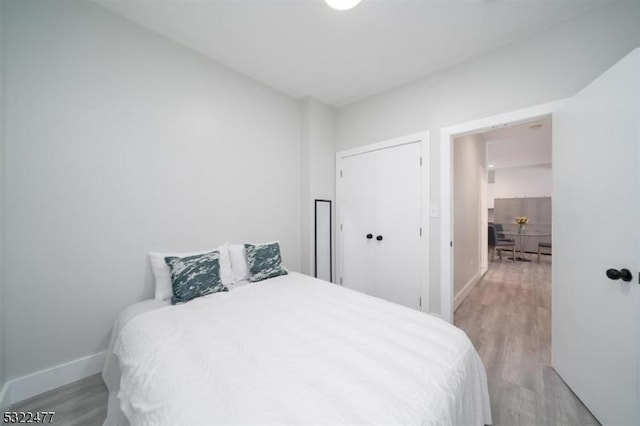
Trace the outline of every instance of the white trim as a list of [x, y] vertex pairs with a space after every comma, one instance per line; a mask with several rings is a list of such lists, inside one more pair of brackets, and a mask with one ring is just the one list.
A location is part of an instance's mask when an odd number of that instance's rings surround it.
[[379, 142], [347, 150], [340, 151], [336, 153], [336, 160], [359, 154], [397, 146], [421, 141], [424, 143], [425, 139], [429, 143], [430, 135], [429, 130], [407, 135], [400, 137]]
[[[487, 227], [488, 219], [487, 199], [488, 179], [488, 174], [487, 169], [483, 166], [479, 166], [479, 207], [480, 213], [479, 218], [479, 257], [480, 273], [483, 274], [488, 270], [488, 231]], [[454, 308], [457, 308], [457, 304]]]
[[431, 204], [430, 193], [431, 171], [430, 150], [431, 152], [430, 137], [430, 132], [426, 131], [421, 134], [422, 138], [421, 157], [422, 155], [421, 180], [422, 197], [421, 214], [422, 242], [422, 277], [421, 312], [431, 312], [431, 296], [430, 275], [431, 271], [430, 264], [430, 230], [431, 226], [430, 209]]
[[101, 372], [105, 361], [106, 351], [94, 354], [62, 364], [25, 376], [9, 381], [5, 386], [2, 392], [6, 392], [5, 399], [9, 400], [9, 404], [14, 404], [24, 400], [56, 388], [82, 379]]
[[421, 143], [422, 166], [421, 171], [421, 189], [422, 195], [421, 208], [422, 248], [421, 263], [422, 267], [421, 274], [421, 311], [426, 312], [431, 312], [430, 293], [430, 216], [429, 212], [430, 208], [430, 130], [420, 132], [384, 141], [338, 152], [336, 154], [335, 180], [336, 184], [335, 193], [335, 209], [336, 219], [335, 223], [336, 267], [336, 283], [341, 285], [340, 280], [342, 274], [343, 260], [340, 254], [342, 249], [341, 218], [340, 204], [341, 196], [340, 183], [341, 161], [348, 157], [378, 150], [417, 142]]
[[343, 285], [342, 278], [342, 271], [343, 267], [342, 256], [340, 255], [342, 248], [342, 225], [340, 211], [341, 189], [341, 185], [339, 184], [341, 176], [340, 161], [339, 153], [336, 153], [336, 157], [334, 169], [335, 175], [334, 182], [335, 186], [334, 190], [335, 198], [335, 219], [334, 223], [335, 233], [334, 243], [335, 247], [335, 270], [334, 272], [335, 276], [334, 283], [338, 285]]
[[440, 273], [441, 315], [443, 319], [453, 323], [454, 302], [453, 287], [453, 263], [452, 248], [449, 243], [453, 241], [452, 175], [452, 169], [451, 165], [452, 157], [452, 137], [479, 132], [514, 124], [531, 121], [541, 117], [550, 115], [560, 108], [567, 102], [568, 98], [479, 119], [446, 127], [440, 129], [440, 196], [441, 202], [440, 239]]
[[10, 397], [10, 383], [6, 382], [0, 391], [0, 411], [4, 411], [9, 409], [11, 404]]
[[454, 312], [458, 308], [474, 287], [481, 279], [483, 275], [482, 271], [478, 271], [467, 283], [462, 289], [455, 297], [454, 306]]

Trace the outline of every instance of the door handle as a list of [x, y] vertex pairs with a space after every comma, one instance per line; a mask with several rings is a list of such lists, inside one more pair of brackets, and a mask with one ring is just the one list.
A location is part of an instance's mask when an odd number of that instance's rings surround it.
[[619, 270], [615, 269], [608, 269], [606, 272], [607, 277], [612, 280], [616, 280], [621, 279], [626, 282], [628, 282], [632, 280], [632, 274], [628, 269], [624, 268]]
[[383, 236], [382, 235], [378, 235], [376, 238], [377, 241], [381, 241], [383, 240]]
[[367, 240], [368, 239], [372, 239], [373, 237], [374, 236], [370, 233], [366, 235]]

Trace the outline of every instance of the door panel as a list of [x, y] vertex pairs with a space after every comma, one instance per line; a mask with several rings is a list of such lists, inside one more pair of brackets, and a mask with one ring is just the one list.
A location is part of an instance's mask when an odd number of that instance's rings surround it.
[[341, 222], [343, 229], [341, 233], [342, 241], [342, 282], [345, 287], [373, 295], [375, 291], [374, 268], [374, 238], [367, 240], [366, 235], [370, 233], [375, 236], [375, 166], [373, 154], [369, 153], [345, 158], [341, 164], [342, 175], [341, 180]]
[[420, 308], [421, 282], [421, 269], [420, 265], [421, 241], [420, 233], [421, 219], [421, 205], [420, 164], [421, 146], [419, 142], [381, 150], [375, 152], [376, 206], [376, 236], [381, 235], [382, 241], [375, 240], [376, 250], [376, 296], [416, 309]]
[[[640, 51], [636, 50], [580, 92], [560, 111], [553, 115], [554, 201], [554, 247], [552, 331], [553, 365], [565, 381], [599, 420], [606, 425], [640, 425], [639, 369], [640, 305], [640, 287], [637, 276], [640, 265], [640, 208], [638, 164], [640, 157]], [[608, 268], [629, 268], [633, 273], [633, 280], [629, 282], [609, 280], [604, 274]]]

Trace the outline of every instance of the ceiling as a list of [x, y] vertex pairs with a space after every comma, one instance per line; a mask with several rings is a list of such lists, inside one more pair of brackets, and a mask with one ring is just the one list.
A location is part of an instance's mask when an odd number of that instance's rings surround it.
[[486, 132], [481, 135], [487, 144], [487, 165], [494, 165], [494, 169], [540, 165], [548, 168], [552, 161], [552, 125], [551, 117], [539, 120], [523, 123]]
[[332, 10], [321, 0], [94, 0], [104, 6], [137, 23], [155, 31], [242, 73], [298, 98], [311, 96], [331, 106], [340, 106], [472, 58], [581, 14], [606, 0], [463, 0], [364, 0], [353, 10], [341, 12]]

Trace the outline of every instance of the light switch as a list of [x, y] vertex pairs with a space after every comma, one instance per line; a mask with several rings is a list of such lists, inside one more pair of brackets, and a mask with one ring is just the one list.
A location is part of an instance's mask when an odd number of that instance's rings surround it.
[[433, 218], [437, 218], [439, 214], [439, 206], [437, 205], [432, 205], [430, 208], [430, 217]]

